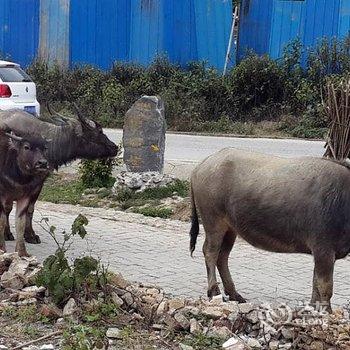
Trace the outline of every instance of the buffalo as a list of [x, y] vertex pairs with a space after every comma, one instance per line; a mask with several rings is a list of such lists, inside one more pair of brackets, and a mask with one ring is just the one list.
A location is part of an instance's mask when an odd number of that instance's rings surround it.
[[[21, 110], [12, 110], [0, 112], [0, 129], [10, 128], [16, 132], [27, 132], [38, 136], [42, 136], [50, 140], [48, 147], [47, 157], [49, 162], [50, 169], [53, 170], [76, 159], [93, 159], [115, 157], [118, 151], [118, 147], [104, 134], [101, 125], [94, 121], [85, 117], [75, 105], [76, 112], [78, 118], [71, 118], [60, 116], [54, 117], [55, 123], [49, 123], [34, 117], [32, 115]], [[31, 199], [27, 213], [25, 233], [25, 240], [30, 243], [40, 243], [40, 238], [35, 233], [32, 227], [32, 220], [35, 203], [41, 191], [38, 191]], [[7, 240], [14, 240], [8, 221], [8, 217], [12, 209], [12, 205], [8, 205], [6, 208], [7, 224], [6, 222], [5, 236]], [[43, 179], [41, 186], [42, 187], [45, 179]]]
[[40, 136], [36, 137], [29, 134], [22, 135], [10, 133], [3, 133], [0, 137], [0, 249], [6, 252], [4, 232], [6, 225], [6, 208], [11, 205], [12, 206], [13, 201], [17, 201], [16, 212], [16, 231], [17, 235], [16, 250], [20, 256], [27, 256], [24, 240], [24, 234], [27, 211], [33, 197], [36, 197], [42, 186], [43, 181], [49, 172], [48, 161], [45, 154], [47, 151], [47, 141]]
[[231, 300], [242, 302], [246, 301], [236, 290], [228, 266], [228, 257], [238, 236], [255, 247], [273, 252], [286, 253], [298, 253], [313, 254], [314, 263], [313, 286], [311, 301], [313, 305], [322, 304], [329, 312], [331, 308], [330, 302], [333, 292], [333, 273], [335, 260], [345, 258], [350, 251], [350, 170], [347, 164], [323, 158], [315, 158], [307, 157], [292, 159], [281, 158], [229, 148], [210, 156], [195, 168], [191, 177], [192, 223], [190, 234], [190, 252], [194, 251], [199, 230], [198, 213], [202, 219], [205, 235], [203, 250], [207, 272], [208, 286], [207, 294], [210, 298], [220, 293], [216, 277], [216, 267], [223, 282], [224, 290]]

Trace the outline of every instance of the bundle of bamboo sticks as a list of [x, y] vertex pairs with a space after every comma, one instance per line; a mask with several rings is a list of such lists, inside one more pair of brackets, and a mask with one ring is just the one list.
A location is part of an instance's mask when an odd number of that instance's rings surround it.
[[341, 161], [346, 159], [349, 157], [350, 149], [350, 78], [346, 79], [340, 79], [339, 81], [329, 80], [326, 86], [325, 93], [323, 97], [323, 103], [330, 125], [325, 147], [326, 148], [325, 157], [333, 158]]

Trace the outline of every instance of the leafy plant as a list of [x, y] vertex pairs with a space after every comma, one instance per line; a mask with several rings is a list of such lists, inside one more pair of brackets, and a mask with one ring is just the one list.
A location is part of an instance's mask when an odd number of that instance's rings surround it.
[[82, 324], [77, 325], [71, 324], [64, 330], [63, 335], [64, 340], [63, 343], [63, 350], [83, 350], [98, 349], [103, 348], [104, 329], [97, 328]]
[[79, 172], [82, 185], [86, 188], [97, 187], [112, 187], [115, 180], [112, 176], [112, 170], [116, 160], [109, 158], [108, 159], [90, 160], [85, 160], [81, 161], [79, 168]]
[[87, 218], [81, 214], [74, 220], [70, 233], [63, 231], [61, 240], [57, 235], [56, 227], [48, 225], [48, 219], [44, 219], [45, 228], [57, 245], [56, 253], [46, 258], [43, 264], [43, 268], [37, 277], [36, 284], [47, 288], [51, 297], [57, 305], [61, 305], [67, 301], [71, 296], [83, 294], [87, 295], [96, 289], [101, 283], [105, 282], [100, 275], [100, 265], [98, 261], [92, 257], [88, 256], [75, 259], [73, 265], [69, 264], [66, 254], [72, 243], [72, 238], [77, 235], [84, 240], [87, 233], [85, 227], [88, 223]]

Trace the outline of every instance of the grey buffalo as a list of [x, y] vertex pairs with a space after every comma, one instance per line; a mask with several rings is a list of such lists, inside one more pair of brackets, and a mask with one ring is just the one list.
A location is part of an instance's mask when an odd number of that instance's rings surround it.
[[[58, 169], [59, 166], [66, 164], [76, 159], [93, 159], [113, 157], [117, 155], [118, 147], [104, 134], [101, 126], [96, 122], [83, 116], [81, 112], [76, 108], [78, 118], [74, 118], [60, 117], [59, 123], [54, 124], [40, 120], [21, 110], [13, 110], [0, 112], [0, 129], [10, 128], [16, 132], [28, 132], [33, 135], [42, 136], [50, 140], [47, 156], [51, 170]], [[36, 195], [31, 197], [31, 201], [28, 209], [25, 232], [25, 241], [32, 243], [40, 243], [40, 238], [35, 233], [32, 227], [32, 220], [35, 203], [40, 193], [40, 190]], [[14, 239], [8, 223], [8, 216], [12, 209], [12, 205], [8, 205], [6, 208], [7, 221], [5, 233], [6, 239], [10, 240]], [[43, 179], [41, 186], [45, 183]]]
[[17, 202], [16, 213], [16, 227], [17, 235], [16, 250], [20, 256], [27, 256], [24, 240], [24, 235], [26, 216], [28, 208], [33, 196], [36, 196], [41, 189], [43, 181], [49, 172], [48, 162], [45, 154], [47, 151], [47, 141], [40, 137], [36, 137], [28, 134], [19, 136], [11, 133], [6, 133], [2, 132], [0, 136], [0, 249], [6, 251], [4, 234], [6, 222], [6, 212], [5, 208], [12, 204], [14, 200]]
[[198, 213], [202, 220], [205, 232], [205, 241], [203, 246], [208, 280], [208, 296], [211, 297], [220, 293], [216, 277], [216, 267], [223, 283], [225, 293], [233, 300], [244, 302], [244, 298], [237, 292], [228, 267], [228, 258], [237, 236], [254, 246], [271, 252], [312, 254], [314, 259], [313, 290], [311, 300], [312, 304], [322, 303], [330, 311], [330, 302], [333, 292], [333, 272], [335, 260], [345, 258], [350, 250], [350, 170], [346, 164], [323, 158], [308, 158], [286, 159], [232, 149], [224, 149], [209, 157], [196, 167], [191, 177], [192, 207], [192, 225], [190, 233], [190, 252], [194, 251], [199, 230]]

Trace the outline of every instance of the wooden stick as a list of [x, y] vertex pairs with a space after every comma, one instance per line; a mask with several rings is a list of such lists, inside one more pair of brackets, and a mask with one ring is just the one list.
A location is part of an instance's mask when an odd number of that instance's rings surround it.
[[21, 349], [26, 346], [31, 345], [36, 343], [54, 336], [62, 334], [63, 332], [64, 331], [60, 330], [41, 337], [37, 339], [30, 341], [21, 345], [19, 345], [11, 349], [12, 350], [16, 350]]

